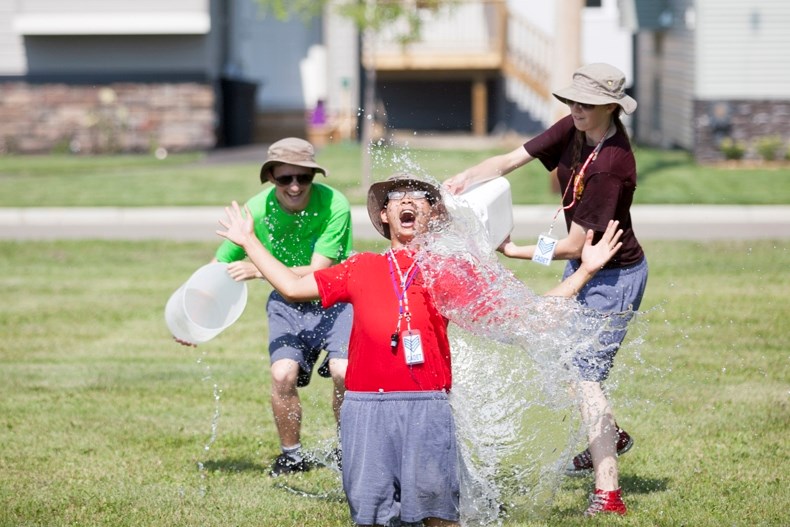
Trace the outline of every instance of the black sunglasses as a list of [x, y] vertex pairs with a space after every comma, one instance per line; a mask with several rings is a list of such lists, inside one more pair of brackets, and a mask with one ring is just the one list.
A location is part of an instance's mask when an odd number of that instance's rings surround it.
[[298, 184], [303, 186], [309, 184], [313, 181], [314, 177], [314, 173], [304, 173], [306, 174], [284, 175], [275, 177], [273, 176], [274, 183], [279, 186], [289, 186], [293, 184], [295, 179]]
[[566, 99], [564, 103], [570, 107], [573, 107], [574, 105], [578, 105], [584, 110], [589, 111], [593, 109], [596, 105], [584, 103], [579, 102]]

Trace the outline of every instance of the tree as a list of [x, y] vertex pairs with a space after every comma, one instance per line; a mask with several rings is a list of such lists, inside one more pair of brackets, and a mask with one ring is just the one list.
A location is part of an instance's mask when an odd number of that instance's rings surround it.
[[[437, 10], [458, 2], [460, 0], [256, 0], [260, 6], [280, 20], [287, 20], [295, 16], [306, 21], [322, 14], [325, 8], [335, 9], [337, 13], [353, 22], [362, 36], [367, 53], [372, 56], [376, 34], [384, 28], [400, 22], [405, 22], [405, 31], [396, 37], [404, 45], [419, 39], [421, 28], [419, 9]], [[360, 133], [360, 139], [362, 146], [362, 184], [365, 190], [370, 184], [370, 153], [368, 148], [371, 143], [373, 120], [368, 118], [363, 118]], [[363, 91], [363, 110], [366, 114], [374, 111], [376, 74], [372, 61], [365, 66], [365, 81]]]

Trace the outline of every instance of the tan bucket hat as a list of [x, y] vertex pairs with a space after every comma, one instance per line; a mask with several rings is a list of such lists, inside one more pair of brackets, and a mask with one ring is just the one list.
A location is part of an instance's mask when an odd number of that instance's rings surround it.
[[622, 71], [608, 64], [602, 63], [594, 63], [582, 67], [576, 70], [573, 75], [572, 84], [565, 88], [552, 92], [555, 97], [562, 102], [573, 101], [586, 104], [601, 105], [612, 103], [618, 104], [626, 114], [630, 114], [637, 108], [637, 102], [625, 93], [625, 76]]
[[387, 194], [391, 191], [397, 188], [404, 187], [414, 190], [426, 190], [433, 199], [435, 203], [441, 202], [441, 193], [439, 187], [434, 184], [417, 177], [410, 174], [396, 174], [383, 181], [372, 184], [368, 192], [367, 207], [370, 219], [373, 225], [379, 233], [386, 238], [390, 240], [389, 226], [382, 223], [380, 213], [386, 205], [387, 201]]
[[274, 164], [279, 163], [284, 163], [313, 169], [318, 172], [320, 172], [326, 177], [328, 174], [327, 170], [315, 162], [315, 151], [313, 145], [307, 141], [296, 137], [291, 137], [282, 139], [271, 144], [267, 153], [267, 158], [263, 164], [260, 171], [260, 177], [262, 184], [268, 181], [266, 173], [269, 168]]

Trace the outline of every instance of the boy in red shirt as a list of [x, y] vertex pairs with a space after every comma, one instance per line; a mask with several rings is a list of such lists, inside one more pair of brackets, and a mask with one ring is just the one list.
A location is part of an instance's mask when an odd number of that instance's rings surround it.
[[[332, 267], [299, 277], [273, 257], [253, 234], [251, 217], [234, 201], [217, 233], [241, 246], [270, 283], [289, 301], [320, 299], [324, 307], [343, 301], [354, 305], [354, 319], [350, 338], [345, 398], [341, 411], [341, 443], [343, 447], [343, 484], [353, 521], [361, 525], [387, 525], [394, 517], [403, 522], [421, 522], [430, 526], [459, 525], [459, 488], [454, 421], [447, 395], [452, 386], [450, 350], [447, 334], [448, 320], [438, 311], [421, 274], [413, 241], [429, 230], [429, 223], [444, 214], [439, 186], [410, 175], [398, 175], [372, 185], [368, 193], [368, 210], [372, 223], [392, 243], [384, 254], [360, 253]], [[588, 236], [579, 270], [546, 294], [572, 297], [620, 248], [616, 221], [611, 223], [598, 244], [592, 246], [592, 235]]]

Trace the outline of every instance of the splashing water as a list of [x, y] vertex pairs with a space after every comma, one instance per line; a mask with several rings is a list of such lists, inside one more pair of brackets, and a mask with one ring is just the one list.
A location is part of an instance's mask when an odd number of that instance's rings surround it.
[[622, 329], [632, 314], [606, 315], [584, 308], [576, 300], [537, 295], [500, 264], [489, 243], [485, 230], [470, 208], [449, 195], [444, 195], [446, 214], [432, 225], [431, 233], [418, 240], [420, 268], [440, 312], [459, 327], [451, 326], [454, 383], [451, 401], [456, 419], [461, 465], [461, 512], [464, 525], [487, 524], [539, 513], [548, 506], [560, 482], [562, 470], [581, 434], [576, 400], [569, 389], [577, 375], [572, 360], [575, 350], [596, 344], [604, 332]]
[[[197, 360], [197, 364], [203, 364], [205, 374], [202, 380], [205, 382], [212, 382], [213, 397], [214, 403], [214, 410], [211, 421], [209, 438], [203, 447], [204, 454], [207, 454], [216, 440], [221, 412], [220, 401], [222, 391], [219, 387], [217, 383], [213, 381], [210, 365], [204, 361], [206, 354], [204, 350], [202, 354]], [[205, 496], [208, 490], [207, 481], [207, 471], [205, 465], [202, 461], [198, 460], [197, 463], [198, 472], [201, 480], [201, 485], [199, 491], [201, 496]]]

